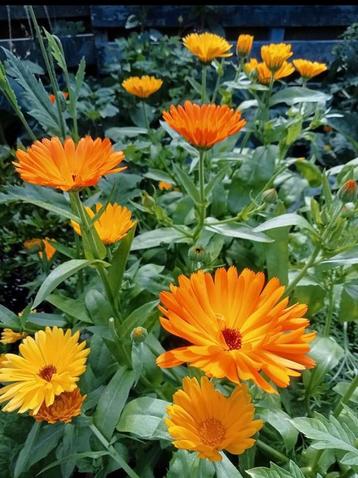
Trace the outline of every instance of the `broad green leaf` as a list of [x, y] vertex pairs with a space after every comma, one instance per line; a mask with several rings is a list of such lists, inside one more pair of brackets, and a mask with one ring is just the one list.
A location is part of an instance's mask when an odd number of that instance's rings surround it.
[[297, 103], [306, 103], [310, 102], [317, 103], [324, 103], [330, 99], [330, 96], [320, 91], [312, 90], [302, 87], [287, 87], [271, 96], [270, 101], [270, 107], [280, 103], [284, 103], [290, 106]]
[[105, 130], [105, 135], [111, 139], [116, 142], [118, 142], [122, 141], [124, 137], [130, 137], [128, 138], [136, 137], [141, 134], [145, 134], [149, 133], [147, 128], [137, 127], [111, 127], [111, 128]]
[[28, 470], [30, 458], [32, 453], [32, 449], [34, 445], [38, 439], [40, 432], [41, 422], [35, 422], [30, 432], [27, 436], [26, 440], [23, 447], [20, 452], [15, 465], [14, 478], [18, 478], [22, 473]]
[[57, 293], [58, 294], [50, 294], [45, 300], [66, 314], [82, 322], [93, 323], [87, 312], [85, 306], [84, 302], [78, 299], [74, 299]]
[[[269, 278], [278, 277], [283, 285], [288, 285], [288, 271], [289, 253], [288, 249], [289, 231], [289, 227], [281, 227], [281, 228], [269, 230], [266, 234], [275, 241], [269, 244], [265, 244], [264, 248], [268, 275]], [[281, 260], [277, 261], [278, 256]]]
[[339, 460], [340, 464], [345, 465], [351, 466], [358, 467], [358, 453], [354, 452], [348, 452]]
[[248, 475], [253, 478], [304, 478], [304, 474], [296, 464], [292, 460], [289, 463], [289, 470], [281, 467], [271, 462], [270, 464], [270, 468], [263, 467], [259, 467], [251, 469], [252, 470], [247, 470]]
[[185, 190], [195, 203], [200, 203], [200, 196], [198, 191], [194, 183], [188, 174], [182, 169], [174, 163], [173, 166], [174, 173], [176, 178], [177, 178], [178, 182]]
[[216, 472], [216, 478], [243, 478], [240, 472], [239, 471], [232, 463], [227, 457], [224, 453], [221, 453], [222, 457], [222, 461], [216, 462], [214, 462], [214, 464]]
[[352, 249], [334, 256], [321, 262], [321, 264], [343, 265], [349, 265], [358, 264], [358, 247], [356, 247]]
[[94, 423], [97, 427], [108, 440], [110, 440], [112, 436], [124, 406], [128, 398], [130, 390], [134, 382], [134, 373], [126, 369], [126, 367], [121, 366], [106, 387], [99, 400], [94, 416]]
[[146, 232], [139, 235], [135, 237], [132, 243], [131, 250], [132, 251], [150, 248], [159, 246], [162, 244], [174, 243], [183, 242], [188, 242], [188, 238], [183, 234], [175, 229], [170, 227], [168, 228], [161, 228]]
[[60, 284], [68, 278], [82, 269], [89, 266], [102, 261], [96, 261], [98, 260], [91, 261], [83, 259], [74, 259], [61, 264], [50, 273], [42, 284], [36, 295], [32, 308], [37, 307], [41, 302], [45, 300], [52, 291]]
[[[343, 396], [347, 391], [351, 384], [350, 382], [339, 382], [333, 389], [335, 392], [341, 396]], [[358, 404], [358, 388], [356, 388], [351, 396], [349, 401]]]
[[95, 289], [90, 289], [87, 293], [85, 297], [85, 304], [91, 318], [94, 324], [99, 325], [108, 325], [108, 320], [113, 314], [111, 307], [106, 298], [102, 293]]
[[67, 323], [65, 319], [61, 315], [57, 314], [47, 313], [32, 313], [28, 315], [27, 314], [26, 319], [25, 326], [30, 328], [41, 329], [45, 328], [47, 326], [51, 327], [55, 326], [60, 327], [65, 327]]
[[171, 439], [163, 420], [166, 414], [166, 410], [170, 403], [163, 400], [150, 397], [140, 397], [130, 402], [126, 405], [116, 428], [118, 431], [123, 432], [132, 433], [144, 439], [162, 439], [169, 440]]
[[213, 176], [206, 186], [205, 191], [206, 196], [210, 196], [209, 195], [214, 189], [217, 185], [221, 183], [228, 171], [228, 168], [223, 168], [214, 176]]
[[159, 302], [158, 300], [153, 300], [155, 301], [148, 302], [136, 309], [127, 317], [123, 321], [120, 326], [120, 335], [123, 339], [128, 338], [133, 328], [144, 325], [149, 316], [157, 306]]
[[185, 450], [177, 450], [173, 455], [166, 478], [182, 478], [186, 477], [195, 476], [195, 478], [214, 478], [215, 470], [212, 462], [208, 460], [199, 458], [197, 457], [196, 453]]
[[205, 228], [206, 230], [211, 231], [224, 236], [231, 237], [239, 238], [249, 240], [256, 242], [260, 242], [267, 243], [273, 242], [273, 239], [269, 238], [268, 236], [261, 232], [257, 232], [253, 229], [247, 226], [232, 223], [230, 224], [224, 224], [212, 225], [208, 224]]
[[0, 322], [2, 326], [5, 326], [11, 328], [15, 330], [21, 329], [21, 324], [18, 316], [9, 309], [4, 306], [0, 304]]
[[154, 169], [149, 169], [148, 172], [144, 173], [143, 176], [158, 181], [163, 181], [172, 184], [174, 184], [173, 178], [166, 173], [165, 173], [162, 171]]
[[358, 280], [355, 281], [348, 282], [343, 285], [340, 301], [339, 314], [339, 318], [341, 322], [350, 321], [358, 321]]
[[324, 301], [326, 294], [326, 292], [322, 286], [318, 283], [312, 283], [308, 280], [306, 284], [304, 278], [296, 286], [293, 292], [293, 295], [296, 300], [301, 303], [308, 304], [308, 315], [312, 316], [324, 307]]
[[110, 455], [110, 451], [88, 451], [86, 452], [69, 454], [51, 463], [47, 466], [40, 470], [38, 474], [39, 476], [45, 472], [51, 469], [56, 467], [64, 462], [73, 460], [78, 463], [81, 459], [89, 458], [94, 459], [102, 458], [101, 457]]
[[286, 214], [283, 214], [272, 218], [268, 220], [253, 229], [256, 232], [261, 232], [288, 226], [298, 226], [305, 229], [313, 230], [312, 226], [308, 223], [306, 219], [299, 215], [294, 213], [290, 213]]
[[119, 294], [129, 254], [134, 237], [136, 228], [135, 224], [130, 230], [124, 238], [122, 238], [115, 252], [113, 253], [111, 261], [111, 265], [108, 269], [108, 278], [114, 297], [115, 297]]
[[320, 170], [316, 165], [311, 162], [301, 158], [300, 158], [295, 161], [296, 169], [306, 178], [309, 183], [310, 187], [317, 187], [321, 185], [322, 181], [322, 174]]
[[258, 408], [257, 409], [258, 416], [271, 425], [281, 436], [285, 445], [287, 451], [291, 451], [294, 447], [296, 443], [298, 435], [296, 428], [292, 425], [291, 420], [289, 415], [280, 409]]
[[76, 428], [71, 422], [65, 426], [64, 430], [63, 437], [61, 444], [56, 449], [56, 458], [60, 460], [65, 459], [61, 463], [61, 468], [62, 478], [69, 478], [71, 477], [76, 465], [76, 462], [74, 458], [70, 459], [68, 457], [75, 450], [78, 438], [76, 432]]

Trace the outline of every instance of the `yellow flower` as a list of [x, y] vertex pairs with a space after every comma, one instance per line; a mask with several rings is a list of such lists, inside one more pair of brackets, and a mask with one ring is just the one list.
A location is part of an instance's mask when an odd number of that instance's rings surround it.
[[5, 364], [7, 362], [6, 355], [7, 354], [0, 354], [0, 368], [2, 368]]
[[[94, 226], [102, 242], [107, 245], [115, 243], [124, 237], [135, 224], [135, 221], [131, 221], [131, 211], [125, 207], [118, 204], [111, 204], [109, 203], [101, 214], [99, 218], [95, 221]], [[81, 235], [80, 227], [78, 223], [72, 220], [71, 221], [71, 225], [77, 234]], [[95, 212], [90, 207], [86, 207], [86, 212], [91, 219], [95, 216]], [[96, 203], [96, 214], [102, 207], [102, 203]]]
[[298, 60], [293, 60], [293, 63], [296, 69], [303, 78], [308, 79], [312, 78], [318, 75], [327, 70], [327, 66], [325, 63], [313, 62], [308, 60], [300, 59], [296, 59]]
[[256, 58], [251, 58], [249, 62], [245, 63], [243, 68], [246, 74], [249, 75], [253, 72], [256, 71], [257, 65], [258, 67], [258, 62]]
[[45, 252], [47, 259], [47, 260], [51, 260], [56, 251], [56, 248], [49, 242], [48, 238], [44, 239], [34, 239], [26, 240], [24, 243], [24, 247], [29, 250], [36, 250], [41, 259], [43, 256], [43, 251]]
[[244, 57], [250, 54], [253, 44], [254, 36], [246, 34], [240, 34], [238, 38], [236, 48], [237, 55]]
[[277, 44], [273, 44], [265, 45], [261, 47], [261, 56], [267, 67], [273, 72], [277, 71], [283, 64], [289, 58], [293, 55], [290, 44], [281, 43]]
[[264, 62], [258, 63], [256, 59], [251, 59], [250, 62], [245, 64], [244, 69], [247, 74], [249, 74], [254, 71], [256, 72], [257, 76], [257, 80], [262, 84], [266, 85], [270, 83], [271, 79], [278, 80], [288, 76], [294, 72], [294, 68], [291, 63], [286, 62], [286, 61], [282, 64], [280, 68], [274, 72], [270, 71]]
[[183, 381], [183, 389], [176, 392], [173, 397], [173, 404], [168, 407], [167, 412], [169, 416], [165, 421], [169, 432], [173, 439], [173, 443], [176, 448], [196, 451], [200, 458], [206, 458], [213, 461], [221, 461], [222, 457], [219, 452], [224, 449], [233, 454], [239, 455], [255, 444], [255, 439], [251, 438], [256, 432], [262, 428], [263, 422], [259, 420], [254, 420], [254, 409], [248, 389], [245, 384], [238, 385], [229, 398], [225, 396], [214, 388], [213, 383], [209, 381], [207, 377], [202, 377], [199, 385], [196, 378], [185, 377]]
[[190, 34], [183, 38], [183, 43], [186, 48], [194, 55], [200, 59], [204, 63], [210, 63], [214, 59], [224, 57], [229, 57], [233, 54], [229, 51], [231, 48], [231, 44], [222, 37], [218, 35], [206, 32], [200, 34], [194, 33]]
[[171, 190], [173, 187], [174, 186], [170, 183], [162, 181], [160, 181], [159, 184], [159, 189], [162, 190]]
[[153, 76], [149, 76], [145, 75], [146, 76], [138, 77], [139, 76], [130, 77], [122, 82], [123, 88], [129, 93], [135, 96], [142, 98], [147, 98], [160, 89], [163, 83], [162, 79], [158, 79]]
[[42, 405], [36, 414], [30, 413], [38, 422], [45, 421], [48, 423], [53, 424], [60, 421], [66, 423], [70, 423], [74, 417], [80, 415], [82, 404], [86, 397], [86, 395], [82, 396], [79, 389], [77, 388], [71, 392], [64, 392], [54, 398], [55, 400], [52, 405], [48, 406], [45, 404]]
[[18, 414], [31, 410], [36, 414], [43, 403], [47, 406], [53, 405], [56, 396], [64, 392], [71, 392], [77, 388], [76, 383], [84, 372], [86, 368], [85, 364], [90, 351], [85, 342], [79, 342], [79, 330], [73, 336], [68, 328], [64, 334], [64, 330], [57, 327], [50, 328], [46, 327], [47, 329], [36, 332], [34, 338], [27, 336], [19, 347], [19, 355], [11, 354], [6, 354], [7, 363], [0, 370], [0, 382], [12, 382], [0, 389], [0, 403], [8, 401], [2, 411], [11, 412], [18, 409]]
[[4, 328], [1, 334], [1, 337], [0, 342], [4, 344], [10, 344], [15, 343], [20, 340], [21, 340], [28, 335], [27, 334], [23, 332], [16, 332], [8, 328]]

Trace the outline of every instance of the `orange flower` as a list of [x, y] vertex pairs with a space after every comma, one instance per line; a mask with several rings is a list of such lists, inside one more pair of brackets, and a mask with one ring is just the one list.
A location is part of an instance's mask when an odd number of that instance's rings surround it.
[[265, 45], [261, 47], [261, 56], [267, 67], [273, 72], [279, 69], [288, 58], [289, 58], [294, 54], [291, 50], [291, 44], [280, 43], [278, 44], [273, 44]]
[[139, 76], [130, 77], [122, 82], [123, 88], [129, 93], [135, 96], [142, 98], [148, 97], [160, 89], [163, 83], [162, 79], [158, 79], [153, 76], [149, 76], [145, 75], [146, 76], [138, 77]]
[[27, 336], [28, 335], [24, 332], [16, 332], [11, 329], [7, 328], [4, 328], [1, 334], [1, 337], [0, 342], [4, 344], [10, 344], [15, 343]]
[[185, 377], [183, 381], [183, 389], [176, 392], [173, 397], [173, 404], [168, 407], [167, 412], [169, 416], [165, 421], [169, 432], [173, 439], [173, 443], [176, 448], [196, 451], [200, 458], [206, 458], [213, 461], [221, 461], [222, 457], [219, 452], [224, 449], [233, 454], [239, 455], [255, 444], [255, 440], [251, 437], [262, 428], [263, 421], [253, 419], [255, 410], [246, 384], [238, 385], [229, 398], [225, 396], [214, 388], [213, 383], [209, 381], [207, 377], [202, 377], [200, 383], [194, 378]]
[[[54, 94], [50, 94], [49, 97], [50, 102], [53, 104], [54, 104], [56, 99]], [[68, 98], [69, 94], [68, 92], [62, 92], [62, 94], [65, 100]]]
[[39, 255], [41, 259], [43, 256], [43, 251], [45, 252], [47, 259], [47, 260], [51, 260], [54, 255], [56, 251], [56, 248], [50, 243], [48, 239], [29, 239], [31, 240], [26, 240], [24, 243], [24, 247], [29, 250], [34, 250], [35, 248], [38, 252], [38, 256]]
[[282, 299], [285, 289], [275, 277], [266, 284], [263, 272], [257, 273], [245, 268], [239, 275], [236, 268], [233, 266], [226, 270], [222, 268], [216, 270], [213, 278], [211, 274], [200, 271], [193, 274], [189, 278], [183, 275], [179, 276], [179, 286], [170, 285], [170, 292], [162, 292], [160, 296], [162, 304], [160, 309], [164, 316], [160, 320], [164, 329], [173, 334], [186, 340], [190, 344], [164, 353], [157, 358], [157, 364], [164, 368], [174, 367], [186, 362], [192, 366], [200, 368], [209, 375], [218, 378], [225, 377], [237, 384], [242, 380], [253, 380], [255, 384], [270, 393], [278, 393], [261, 375], [261, 371], [278, 386], [287, 387], [290, 381], [290, 376], [300, 376], [300, 371], [314, 366], [315, 362], [306, 355], [310, 350], [309, 343], [315, 338], [316, 332], [305, 333], [305, 329], [310, 323], [304, 316], [308, 307], [302, 303], [288, 307], [289, 297]]
[[249, 62], [245, 63], [243, 68], [246, 74], [249, 75], [253, 72], [256, 71], [257, 65], [258, 67], [258, 63], [257, 59], [253, 58], [251, 58]]
[[[115, 243], [125, 236], [128, 232], [135, 224], [135, 222], [131, 220], [131, 211], [125, 207], [118, 204], [111, 204], [109, 203], [95, 222], [94, 226], [102, 242], [107, 245]], [[71, 221], [71, 225], [77, 234], [81, 235], [80, 225], [75, 221]], [[90, 207], [86, 207], [85, 209], [89, 217], [92, 219], [95, 214]], [[96, 203], [96, 213], [100, 211], [102, 207], [102, 203]]]
[[170, 183], [164, 181], [160, 181], [159, 184], [159, 189], [162, 190], [171, 190], [173, 187], [174, 186]]
[[66, 423], [70, 423], [74, 417], [80, 415], [81, 411], [81, 407], [87, 395], [82, 396], [79, 389], [77, 388], [70, 392], [64, 392], [55, 397], [53, 404], [49, 406], [44, 402], [36, 414], [30, 413], [38, 422], [45, 421], [50, 424], [53, 424], [60, 421]]
[[294, 67], [289, 63], [285, 61], [278, 70], [272, 73], [266, 65], [265, 63], [258, 63], [256, 67], [257, 77], [258, 81], [263, 84], [269, 84], [273, 76], [273, 80], [278, 80], [291, 75], [294, 71]]
[[250, 54], [253, 44], [254, 36], [246, 34], [240, 34], [238, 38], [236, 48], [237, 55], [244, 57]]
[[206, 32], [200, 34], [194, 33], [190, 34], [183, 38], [183, 43], [186, 48], [194, 55], [200, 59], [204, 63], [209, 63], [216, 58], [225, 57], [229, 57], [233, 54], [229, 51], [231, 48], [231, 44], [222, 37], [218, 35]]
[[102, 176], [119, 172], [125, 169], [117, 167], [124, 159], [123, 152], [113, 151], [109, 138], [102, 139], [98, 138], [94, 140], [89, 136], [85, 136], [76, 145], [71, 138], [67, 138], [63, 145], [58, 137], [36, 141], [26, 151], [17, 150], [16, 155], [18, 162], [14, 162], [16, 170], [24, 181], [38, 185], [51, 187], [65, 191], [73, 191], [86, 187], [96, 185]]
[[316, 76], [327, 70], [327, 66], [325, 63], [313, 62], [308, 60], [300, 59], [296, 59], [298, 60], [293, 60], [293, 63], [295, 67], [302, 77], [306, 79], [311, 79], [311, 78]]
[[189, 101], [185, 101], [184, 106], [177, 106], [171, 105], [169, 112], [163, 112], [163, 117], [168, 124], [172, 128], [184, 137], [188, 142], [194, 146], [207, 149], [212, 147], [217, 143], [236, 133], [242, 129], [247, 121], [241, 117], [241, 113], [230, 108], [226, 105], [205, 104], [203, 105], [194, 104]]

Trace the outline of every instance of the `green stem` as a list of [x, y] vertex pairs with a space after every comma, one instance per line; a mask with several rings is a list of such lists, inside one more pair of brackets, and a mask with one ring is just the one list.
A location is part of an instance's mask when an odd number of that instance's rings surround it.
[[334, 306], [333, 293], [333, 289], [334, 283], [331, 276], [330, 280], [329, 295], [329, 301], [328, 310], [326, 315], [324, 328], [323, 332], [323, 336], [325, 337], [329, 337], [333, 316]]
[[259, 448], [270, 455], [271, 456], [276, 460], [280, 462], [287, 463], [289, 462], [289, 458], [285, 455], [272, 447], [261, 440], [256, 440], [256, 443], [258, 447]]
[[356, 375], [352, 382], [344, 394], [339, 401], [333, 412], [334, 416], [337, 418], [343, 409], [343, 405], [347, 404], [358, 386], [358, 375]]
[[2, 92], [18, 117], [25, 128], [28, 134], [33, 141], [36, 141], [37, 138], [33, 132], [18, 105], [16, 101], [14, 102], [13, 103], [13, 99], [9, 93], [4, 89], [1, 89]]
[[205, 184], [205, 165], [206, 151], [200, 149], [199, 154], [199, 192], [200, 202], [197, 206], [198, 218], [198, 223], [193, 235], [194, 241], [197, 240], [204, 225], [206, 210]]
[[219, 68], [215, 85], [212, 97], [211, 103], [215, 103], [217, 94], [220, 84], [220, 80], [222, 75], [220, 74], [219, 73], [222, 67], [222, 61], [219, 67]]
[[58, 95], [58, 85], [54, 71], [49, 59], [44, 43], [40, 29], [33, 9], [31, 5], [28, 6], [29, 10], [35, 29], [44, 61], [48, 72], [51, 84], [55, 98], [59, 120], [59, 125], [61, 132], [62, 139], [65, 139], [66, 133], [66, 129], [63, 116], [62, 117], [61, 104], [60, 99]]
[[150, 130], [150, 126], [147, 115], [145, 102], [143, 100], [141, 101], [142, 105], [144, 118], [146, 129], [147, 127], [148, 131]]
[[201, 95], [201, 101], [203, 105], [206, 101], [207, 94], [206, 89], [207, 71], [207, 66], [208, 65], [204, 64], [202, 66], [202, 76]]
[[121, 467], [127, 474], [131, 478], [141, 478], [126, 462], [123, 458], [111, 444], [108, 441], [94, 424], [90, 424], [90, 428], [93, 433], [98, 439], [104, 447], [109, 452], [111, 456]]

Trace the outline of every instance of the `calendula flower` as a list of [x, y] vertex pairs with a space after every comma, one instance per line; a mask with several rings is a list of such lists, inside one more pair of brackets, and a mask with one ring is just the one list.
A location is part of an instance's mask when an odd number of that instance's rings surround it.
[[28, 335], [24, 332], [16, 332], [11, 329], [7, 328], [4, 328], [1, 334], [1, 337], [0, 342], [4, 344], [10, 344], [15, 343], [27, 336]]
[[327, 70], [327, 65], [324, 63], [315, 62], [307, 60], [301, 59], [297, 59], [292, 61], [296, 69], [299, 73], [304, 79], [310, 79], [318, 75]]
[[169, 112], [163, 112], [163, 117], [168, 124], [172, 128], [185, 138], [188, 142], [194, 146], [207, 149], [212, 147], [217, 143], [236, 133], [242, 129], [247, 121], [241, 117], [241, 113], [230, 108], [226, 105], [222, 105], [208, 104], [200, 105], [185, 101], [184, 106], [178, 106], [171, 105]]
[[281, 79], [290, 75], [294, 72], [294, 68], [291, 63], [284, 62], [279, 69], [273, 72], [267, 67], [265, 63], [257, 63], [256, 70], [257, 74], [257, 78], [260, 83], [265, 85], [270, 83], [271, 79], [276, 80]]
[[293, 55], [290, 44], [281, 43], [277, 44], [273, 44], [265, 45], [261, 47], [261, 56], [267, 67], [273, 72], [277, 71], [283, 64], [289, 58]]
[[233, 56], [230, 50], [232, 45], [222, 37], [218, 35], [206, 32], [200, 34], [194, 33], [190, 34], [183, 38], [183, 44], [191, 53], [200, 59], [204, 63], [208, 63], [217, 58]]
[[194, 378], [185, 377], [183, 381], [183, 389], [176, 392], [173, 397], [173, 404], [168, 407], [167, 412], [169, 416], [165, 421], [169, 432], [173, 439], [173, 443], [176, 448], [196, 451], [200, 458], [206, 458], [213, 461], [222, 461], [220, 450], [226, 450], [231, 454], [239, 455], [254, 445], [256, 440], [251, 437], [264, 426], [262, 420], [254, 420], [255, 409], [251, 401], [251, 397], [245, 384], [238, 385], [229, 398], [225, 396], [214, 388], [213, 384], [206, 377], [202, 377], [200, 383]]
[[253, 58], [251, 58], [249, 62], [245, 63], [243, 68], [246, 74], [249, 75], [256, 70], [258, 63], [257, 59]]
[[163, 181], [160, 181], [159, 184], [159, 189], [162, 190], [171, 190], [173, 188], [173, 184]]
[[216, 270], [214, 277], [209, 273], [199, 271], [188, 277], [183, 275], [179, 276], [179, 286], [170, 285], [170, 291], [160, 293], [161, 304], [160, 310], [164, 315], [159, 319], [164, 329], [173, 334], [186, 340], [189, 344], [164, 353], [157, 358], [157, 364], [164, 368], [175, 367], [185, 362], [201, 369], [209, 375], [218, 378], [225, 377], [235, 383], [249, 379], [268, 393], [277, 393], [261, 374], [261, 371], [278, 386], [287, 388], [291, 376], [298, 377], [303, 369], [312, 367], [316, 364], [307, 354], [310, 349], [309, 343], [315, 338], [316, 332], [306, 333], [305, 329], [310, 323], [304, 316], [308, 307], [304, 304], [296, 304], [288, 307], [289, 297], [282, 298], [285, 289], [275, 277], [266, 284], [264, 274], [245, 269], [239, 274], [233, 265], [227, 270], [221, 268]]
[[24, 243], [24, 247], [29, 250], [36, 250], [41, 259], [43, 256], [43, 252], [45, 253], [47, 260], [51, 260], [54, 255], [56, 251], [56, 249], [51, 243], [48, 239], [29, 239], [31, 240], [26, 240]]
[[[56, 99], [54, 94], [50, 94], [49, 97], [50, 102], [53, 104], [55, 103]], [[69, 94], [68, 92], [61, 92], [65, 100], [68, 98]]]
[[0, 354], [0, 368], [2, 368], [5, 364], [7, 362], [6, 355], [7, 354]]
[[23, 413], [30, 409], [36, 415], [43, 403], [48, 407], [54, 403], [55, 397], [64, 392], [72, 392], [75, 388], [80, 375], [87, 369], [85, 365], [89, 351], [85, 342], [79, 342], [79, 330], [73, 336], [68, 328], [64, 334], [64, 330], [57, 327], [46, 327], [45, 331], [41, 330], [35, 333], [34, 338], [27, 336], [19, 346], [19, 355], [11, 354], [6, 354], [7, 362], [0, 370], [0, 382], [12, 382], [0, 389], [0, 403], [8, 401], [3, 410], [9, 412], [19, 409], [17, 413]]
[[238, 56], [244, 57], [250, 54], [253, 44], [254, 36], [246, 34], [240, 34], [237, 40], [236, 51]]
[[65, 191], [74, 191], [86, 187], [96, 185], [102, 176], [119, 172], [127, 168], [118, 166], [124, 159], [123, 152], [113, 151], [111, 142], [108, 138], [102, 139], [98, 138], [94, 140], [89, 136], [85, 136], [77, 144], [69, 137], [62, 143], [58, 137], [36, 141], [25, 151], [17, 149], [16, 156], [18, 161], [14, 163], [16, 170], [24, 181], [37, 185], [47, 186]]
[[[135, 221], [131, 221], [131, 211], [125, 207], [118, 204], [111, 204], [109, 203], [94, 224], [94, 226], [102, 242], [107, 245], [113, 244], [117, 242], [126, 235], [131, 228], [135, 225]], [[77, 234], [81, 235], [80, 225], [72, 219], [71, 224]], [[95, 212], [89, 207], [84, 208], [91, 219], [95, 216]], [[103, 207], [101, 203], [97, 203], [95, 207], [97, 214]]]
[[138, 77], [139, 76], [130, 77], [122, 82], [123, 88], [129, 93], [135, 96], [142, 98], [146, 98], [150, 96], [161, 88], [163, 81], [152, 76], [144, 75], [146, 76]]
[[83, 402], [87, 395], [81, 395], [79, 388], [75, 388], [72, 392], [64, 392], [55, 397], [54, 403], [48, 407], [44, 402], [36, 414], [30, 412], [37, 422], [44, 421], [51, 424], [58, 422], [70, 423], [74, 417], [80, 415]]

